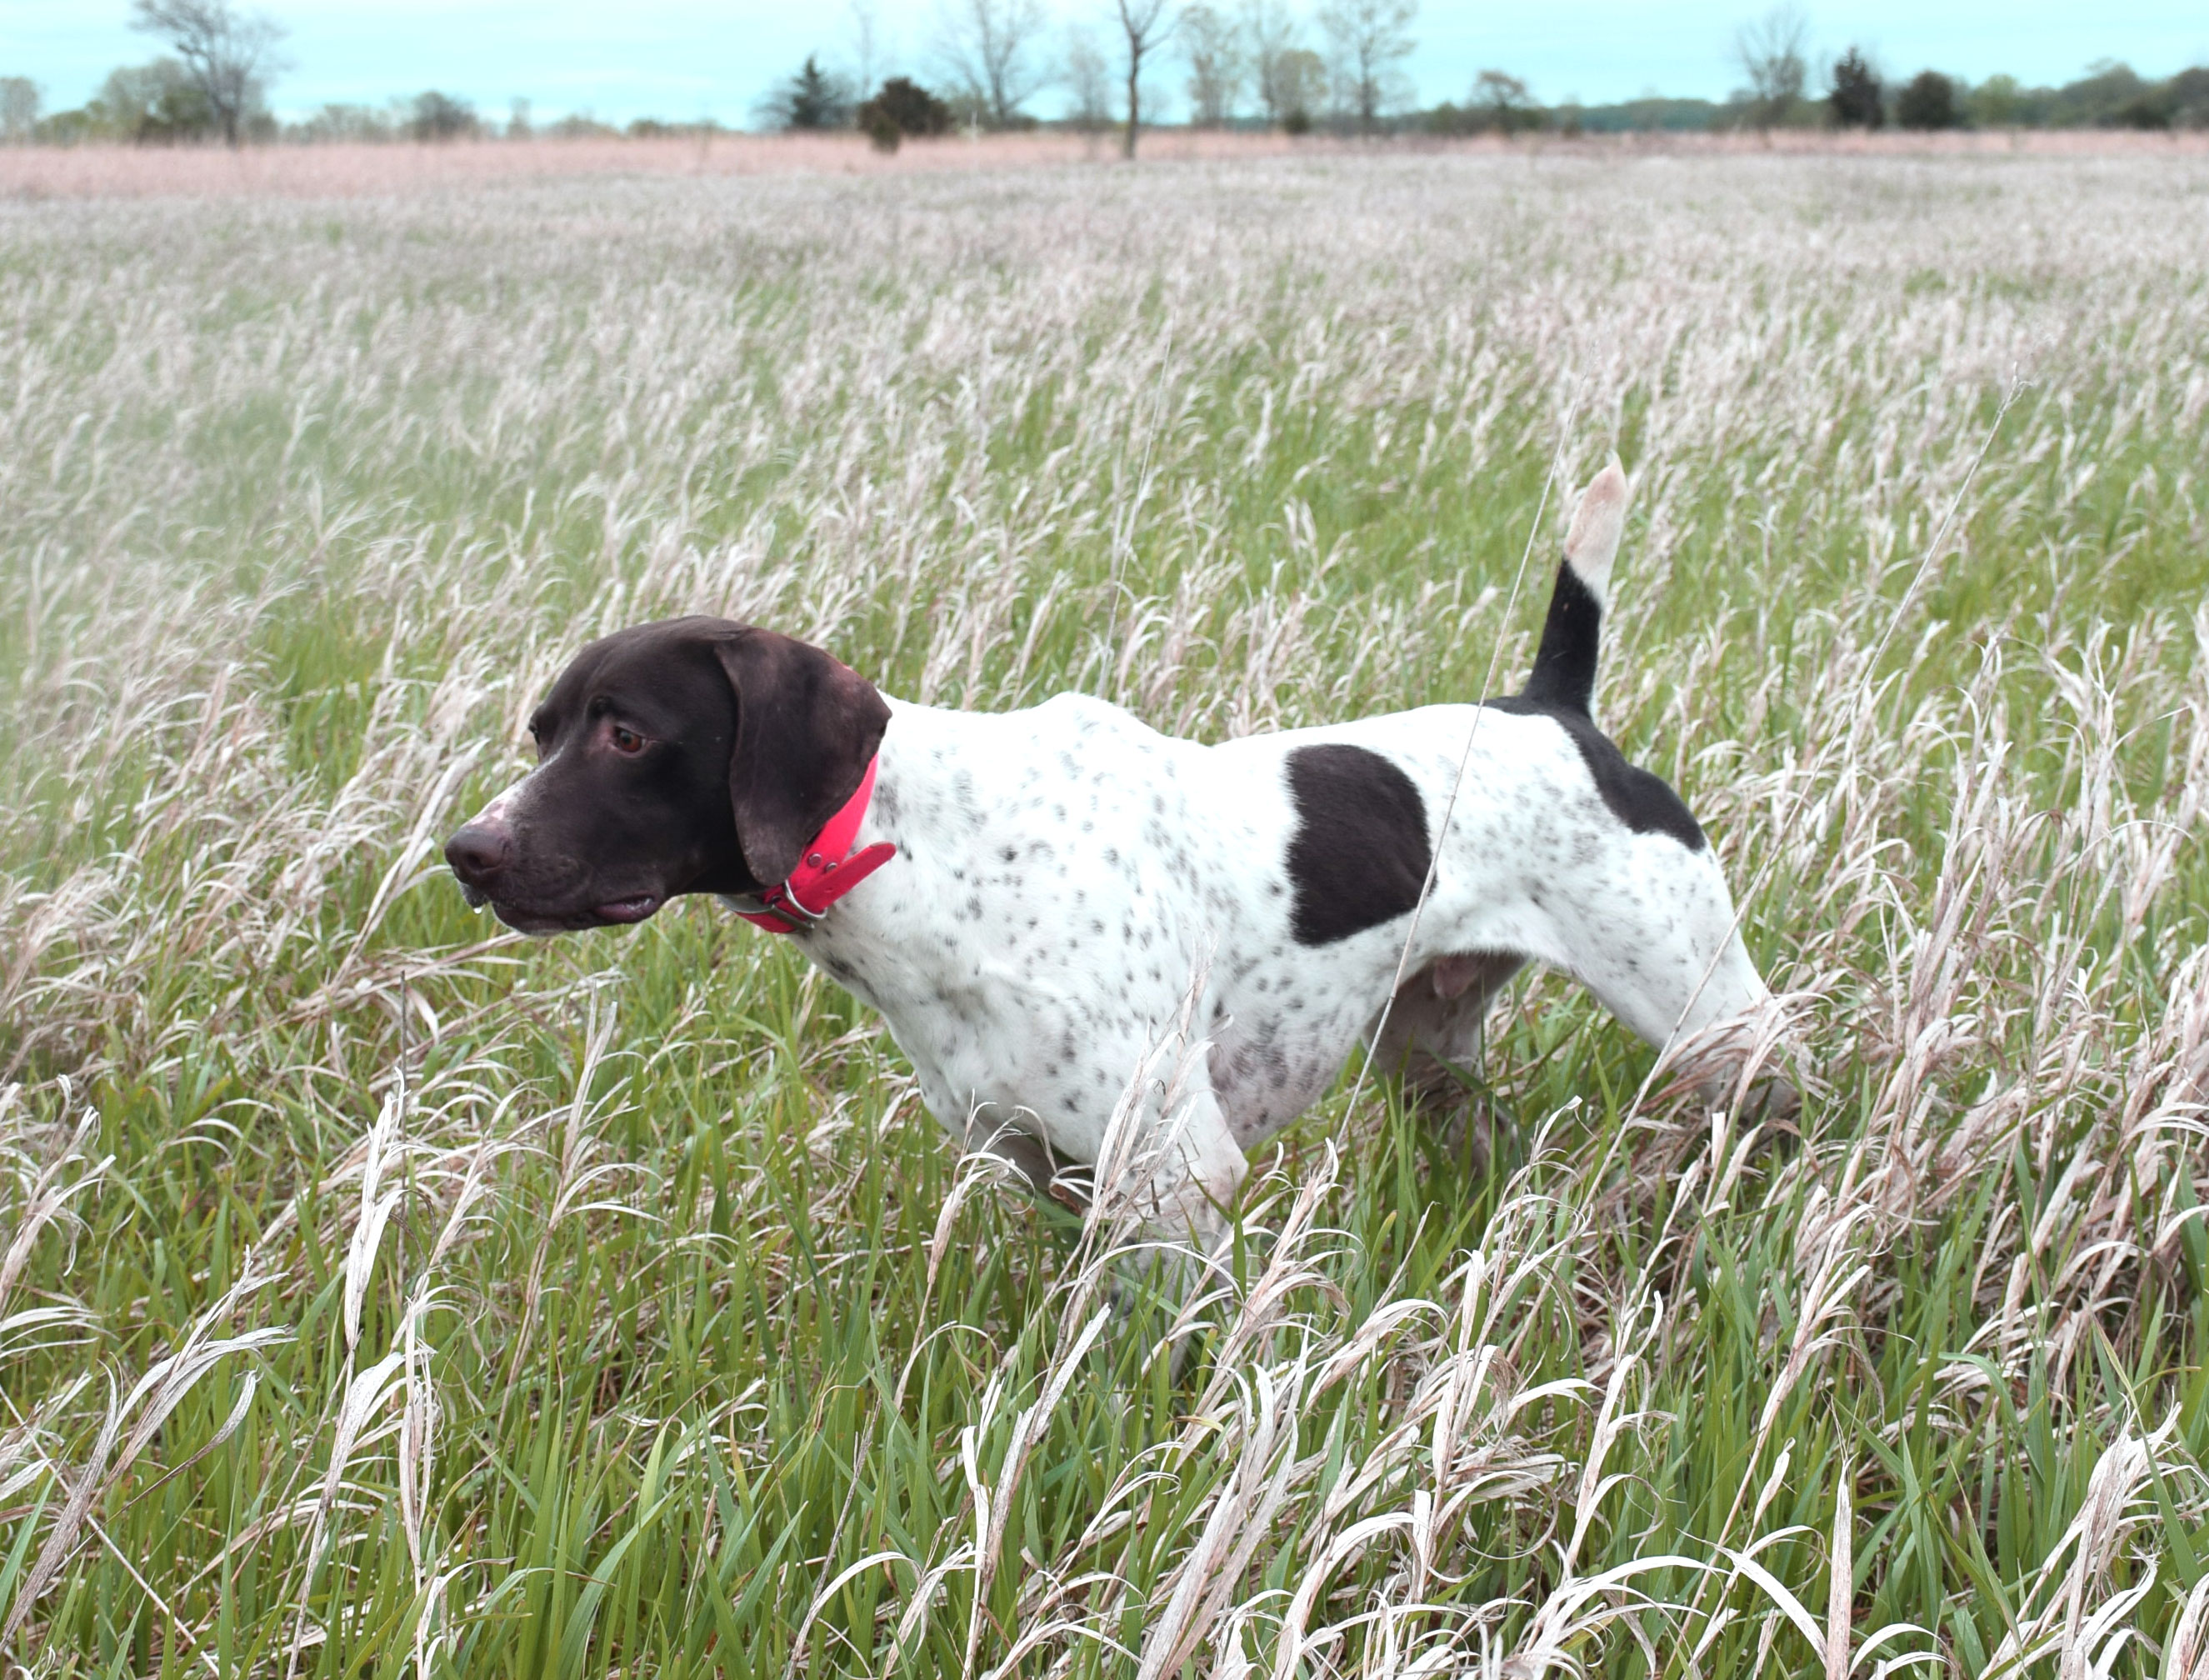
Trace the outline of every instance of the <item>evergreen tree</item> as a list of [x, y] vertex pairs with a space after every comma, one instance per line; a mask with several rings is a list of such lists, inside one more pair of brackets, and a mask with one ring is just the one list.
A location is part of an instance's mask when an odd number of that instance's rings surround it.
[[1857, 48], [1852, 46], [1834, 66], [1828, 101], [1836, 126], [1878, 129], [1885, 121], [1882, 83]]
[[821, 69], [816, 57], [810, 55], [798, 73], [792, 78], [779, 100], [785, 129], [816, 131], [843, 127], [848, 122], [848, 100], [841, 82]]

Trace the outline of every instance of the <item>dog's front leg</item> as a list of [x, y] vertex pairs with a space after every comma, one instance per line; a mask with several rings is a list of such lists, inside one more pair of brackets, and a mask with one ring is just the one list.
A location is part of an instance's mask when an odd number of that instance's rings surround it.
[[1166, 1334], [1175, 1343], [1171, 1368], [1177, 1374], [1186, 1362], [1198, 1310], [1217, 1281], [1230, 1228], [1230, 1212], [1249, 1168], [1209, 1082], [1200, 1056], [1183, 1058], [1173, 1076], [1140, 1081], [1130, 1087], [1112, 1119], [1095, 1172], [1086, 1242], [1090, 1265], [1111, 1270], [1108, 1288], [1124, 1311], [1147, 1302], [1167, 1315]]
[[1104, 1247], [1122, 1249], [1135, 1247], [1206, 1253], [1226, 1229], [1227, 1213], [1248, 1171], [1248, 1163], [1201, 1069], [1190, 1081], [1129, 1092], [1108, 1127], [1094, 1173], [1089, 1224]]

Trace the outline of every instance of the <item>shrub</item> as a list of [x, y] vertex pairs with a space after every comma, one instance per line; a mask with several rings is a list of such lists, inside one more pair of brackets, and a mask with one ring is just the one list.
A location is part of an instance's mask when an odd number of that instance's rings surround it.
[[140, 67], [120, 67], [110, 74], [99, 95], [80, 111], [64, 111], [35, 123], [30, 133], [39, 141], [70, 144], [87, 141], [118, 140], [159, 145], [204, 140], [216, 132], [216, 114], [205, 93], [175, 59], [162, 57]]
[[1968, 117], [1977, 126], [1989, 128], [2015, 127], [2026, 121], [2031, 109], [2025, 92], [2014, 76], [1999, 74], [1986, 79], [1972, 89], [1966, 102]]
[[1927, 131], [1955, 128], [1960, 123], [1954, 84], [1949, 77], [1929, 69], [1918, 74], [1902, 91], [1897, 100], [1897, 120], [1903, 128]]
[[432, 89], [416, 95], [407, 131], [415, 141], [424, 142], [442, 142], [474, 135], [478, 129], [478, 119], [471, 104]]
[[180, 78], [165, 81], [136, 118], [132, 136], [141, 143], [169, 144], [208, 138], [216, 131], [217, 115], [211, 101], [201, 87]]
[[856, 122], [879, 149], [894, 152], [904, 136], [930, 137], [942, 135], [951, 129], [955, 117], [951, 106], [907, 77], [896, 77], [885, 81], [876, 95], [859, 108]]
[[545, 127], [543, 132], [550, 137], [563, 140], [608, 139], [619, 137], [621, 131], [611, 125], [598, 121], [589, 111], [566, 115]]
[[2209, 128], [2209, 68], [2194, 67], [2177, 74], [2168, 85], [2174, 123], [2177, 126], [2195, 129]]
[[867, 136], [876, 149], [886, 153], [895, 153], [902, 143], [902, 131], [895, 122], [872, 100], [860, 108], [857, 117], [858, 126]]
[[1423, 120], [1426, 131], [1432, 135], [1451, 136], [1471, 132], [1472, 125], [1466, 113], [1463, 112], [1451, 101], [1445, 100], [1427, 112]]
[[27, 78], [18, 76], [0, 76], [0, 142], [13, 144], [28, 143], [33, 137], [38, 121], [40, 96], [37, 84]]
[[364, 105], [328, 101], [310, 116], [286, 129], [285, 138], [305, 143], [354, 142], [387, 142], [394, 138], [394, 118], [389, 111]]
[[2102, 60], [2089, 67], [2088, 75], [2055, 91], [2049, 117], [2052, 125], [2110, 127], [2122, 123], [2125, 108], [2155, 91], [2152, 85], [2122, 61]]
[[2164, 101], [2153, 93], [2136, 97], [2120, 108], [2114, 117], [2114, 125], [2143, 130], [2164, 130], [2171, 128], [2171, 113]]
[[1543, 112], [1534, 102], [1526, 81], [1498, 69], [1489, 69], [1481, 70], [1476, 79], [1469, 116], [1476, 119], [1479, 128], [1508, 137], [1520, 132], [1540, 128], [1544, 121]]

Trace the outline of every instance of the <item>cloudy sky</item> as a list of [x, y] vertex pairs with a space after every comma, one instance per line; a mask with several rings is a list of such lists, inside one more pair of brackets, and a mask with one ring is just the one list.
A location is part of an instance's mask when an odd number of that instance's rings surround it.
[[[376, 103], [434, 86], [503, 115], [514, 98], [528, 98], [539, 118], [581, 109], [617, 123], [642, 114], [746, 123], [762, 94], [812, 52], [846, 67], [855, 57], [855, 6], [872, 9], [880, 69], [930, 75], [940, 0], [267, 0], [262, 9], [286, 26], [291, 69], [273, 84], [272, 104], [292, 117], [329, 101]], [[1496, 65], [1527, 78], [1539, 99], [1610, 102], [1650, 91], [1721, 99], [1739, 81], [1730, 51], [1738, 25], [1764, 9], [1759, 0], [1558, 0], [1510, 6], [1479, 0], [1422, 0], [1410, 73], [1423, 103], [1463, 98], [1478, 69]], [[2006, 71], [2031, 83], [2068, 81], [2098, 59], [2121, 58], [2151, 76], [2209, 61], [2209, 4], [2194, 0], [2115, 0], [2095, 7], [2063, 0], [1836, 0], [1807, 7], [1814, 44], [1824, 56], [1861, 42], [1891, 74], [1934, 66], [1972, 80]], [[49, 111], [82, 103], [114, 66], [152, 57], [154, 44], [128, 28], [129, 0], [0, 0], [0, 75], [27, 75], [40, 85]], [[1112, 0], [1044, 0], [1059, 21], [1051, 33], [1054, 53], [1070, 27], [1100, 25]], [[1159, 90], [1175, 104], [1184, 72], [1169, 62]], [[1046, 93], [1034, 108], [1050, 115], [1058, 99]]]

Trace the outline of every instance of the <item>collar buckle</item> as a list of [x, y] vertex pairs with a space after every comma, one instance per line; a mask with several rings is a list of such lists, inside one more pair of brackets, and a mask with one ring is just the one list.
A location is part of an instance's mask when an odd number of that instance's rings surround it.
[[[856, 839], [870, 800], [879, 762], [879, 754], [869, 762], [857, 790], [806, 847], [798, 864], [784, 882], [761, 888], [756, 894], [761, 911], [738, 910], [738, 915], [772, 933], [792, 935], [818, 925], [835, 902], [896, 855], [897, 847], [886, 840], [855, 852]], [[801, 888], [818, 902], [818, 909], [798, 895]]]
[[[799, 924], [814, 925], [825, 919], [826, 907], [820, 911], [811, 910], [795, 896], [790, 880], [763, 889], [756, 896], [767, 914], [782, 918], [786, 924], [778, 931], [794, 932]], [[749, 918], [763, 926], [767, 924], [765, 916], [747, 914]]]

